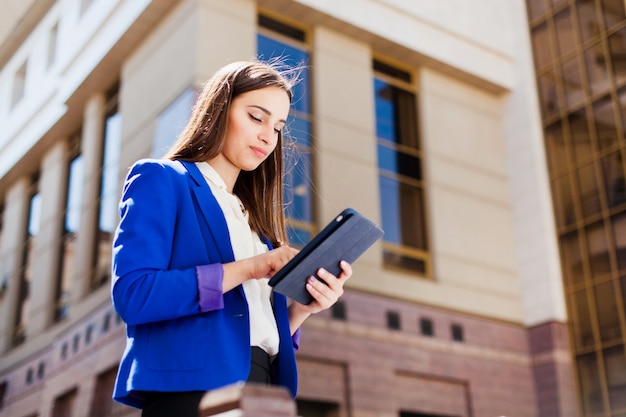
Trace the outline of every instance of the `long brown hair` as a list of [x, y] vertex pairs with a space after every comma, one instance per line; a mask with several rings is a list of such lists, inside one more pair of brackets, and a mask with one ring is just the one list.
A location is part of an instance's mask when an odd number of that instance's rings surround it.
[[[279, 59], [266, 62], [254, 60], [231, 63], [218, 70], [205, 84], [195, 104], [189, 121], [170, 150], [165, 155], [165, 159], [203, 162], [212, 159], [219, 155], [223, 149], [228, 122], [228, 116], [233, 99], [243, 93], [268, 87], [279, 87], [287, 93], [291, 102], [293, 94], [292, 89], [298, 78], [298, 69], [286, 67]], [[283, 205], [283, 134], [279, 131], [277, 144], [274, 151], [254, 171], [241, 171], [232, 191], [240, 198], [249, 213], [250, 225], [253, 230], [268, 238], [275, 248], [287, 242]]]

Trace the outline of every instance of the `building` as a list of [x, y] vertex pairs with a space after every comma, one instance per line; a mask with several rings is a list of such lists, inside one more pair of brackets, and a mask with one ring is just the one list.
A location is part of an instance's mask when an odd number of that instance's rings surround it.
[[557, 232], [562, 259], [564, 287], [571, 327], [573, 357], [578, 376], [581, 404], [585, 415], [615, 416], [626, 412], [626, 359], [624, 349], [625, 322], [626, 266], [624, 253], [626, 196], [624, 185], [624, 159], [622, 155], [625, 149], [626, 103], [626, 17], [624, 1], [529, 1], [529, 19], [534, 52], [535, 71], [540, 100], [550, 182], [554, 201]]
[[[110, 245], [122, 179], [131, 163], [144, 156], [161, 156], [185, 122], [196, 91], [217, 68], [233, 60], [286, 55], [295, 63], [306, 63], [289, 127], [297, 152], [289, 154], [292, 167], [288, 179], [290, 234], [295, 245], [303, 243], [345, 207], [353, 207], [382, 224], [386, 237], [358, 261], [342, 303], [306, 322], [298, 358], [300, 371], [299, 414], [303, 416], [400, 417], [578, 416], [587, 404], [578, 393], [604, 396], [614, 386], [604, 380], [599, 391], [586, 391], [586, 375], [574, 372], [566, 305], [557, 238], [565, 231], [554, 217], [542, 130], [547, 121], [539, 106], [526, 6], [522, 0], [447, 0], [443, 1], [349, 0], [31, 0], [0, 3], [0, 416], [139, 416], [139, 412], [110, 401], [116, 367], [124, 347], [124, 327], [109, 303]], [[552, 8], [530, 15], [531, 29], [541, 22], [552, 22]], [[626, 371], [616, 373], [622, 382]]]

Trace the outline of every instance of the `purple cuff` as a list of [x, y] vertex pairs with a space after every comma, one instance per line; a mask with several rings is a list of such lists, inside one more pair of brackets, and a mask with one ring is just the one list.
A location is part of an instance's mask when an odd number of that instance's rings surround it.
[[196, 266], [197, 282], [198, 287], [200, 311], [203, 312], [221, 309], [224, 307], [223, 291], [223, 277], [224, 273], [222, 264], [215, 264]]
[[292, 336], [292, 341], [294, 349], [294, 351], [298, 351], [299, 349], [300, 343], [300, 339], [301, 331], [299, 327], [294, 333]]

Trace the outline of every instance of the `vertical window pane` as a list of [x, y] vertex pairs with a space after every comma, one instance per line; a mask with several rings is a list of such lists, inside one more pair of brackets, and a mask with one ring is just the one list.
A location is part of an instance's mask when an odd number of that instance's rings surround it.
[[596, 279], [611, 272], [610, 256], [608, 249], [608, 238], [603, 221], [589, 226], [585, 229], [587, 240], [586, 240], [591, 273], [593, 278]]
[[617, 144], [617, 137], [618, 133], [616, 124], [614, 108], [611, 96], [607, 96], [593, 103], [593, 113], [596, 129], [596, 133], [598, 144], [598, 149], [601, 150], [613, 146]]
[[538, 70], [547, 66], [552, 60], [552, 56], [550, 48], [550, 42], [547, 24], [545, 23], [539, 25], [531, 30], [531, 34], [533, 46], [535, 66]]
[[592, 39], [598, 35], [600, 30], [596, 13], [595, 2], [587, 0], [576, 0], [575, 7], [577, 11], [581, 41], [584, 43]]
[[601, 342], [608, 342], [621, 339], [621, 334], [620, 322], [617, 307], [616, 293], [613, 280], [605, 283], [595, 286], [595, 301], [597, 313]]
[[575, 161], [579, 161], [584, 159], [588, 159], [592, 154], [592, 150], [591, 138], [586, 110], [582, 109], [569, 115], [568, 119], [569, 125], [570, 143]]
[[579, 356], [577, 359], [579, 384], [581, 392], [581, 396], [585, 413], [590, 413], [603, 412], [604, 409], [601, 383], [596, 353], [591, 353]]
[[613, 239], [615, 243], [616, 248], [616, 252], [615, 254], [618, 268], [622, 271], [626, 270], [626, 212], [621, 212], [611, 218], [612, 231], [613, 235]]
[[608, 37], [609, 50], [614, 74], [615, 82], [618, 84], [622, 84], [626, 79], [626, 28], [625, 28]]
[[626, 17], [624, 5], [624, 0], [600, 0], [602, 14], [606, 28], [610, 28], [616, 24], [622, 23]]
[[576, 46], [574, 30], [569, 7], [566, 7], [554, 16], [555, 30], [556, 34], [558, 51], [560, 57], [573, 51]]
[[576, 205], [572, 194], [571, 183], [571, 174], [566, 174], [554, 178], [551, 182], [551, 187], [557, 227], [561, 227], [571, 225], [576, 221], [577, 217]]
[[[286, 205], [287, 231], [289, 242], [296, 246], [303, 246], [311, 239], [313, 228], [313, 201], [311, 187], [311, 139], [312, 135], [310, 98], [308, 94], [310, 83], [309, 79], [310, 75], [308, 67], [309, 55], [304, 46], [298, 47], [262, 34], [257, 34], [257, 55], [261, 59], [270, 61], [278, 57], [285, 69], [294, 69], [298, 71], [299, 81], [294, 87], [293, 96], [288, 124], [284, 131], [284, 142], [291, 141], [293, 145], [292, 149], [286, 148], [284, 154], [285, 173], [283, 195]], [[301, 34], [300, 31], [290, 31], [290, 26], [272, 20], [273, 24], [280, 26], [283, 35], [291, 33]], [[302, 41], [302, 37], [294, 40]], [[260, 21], [268, 20], [261, 17]]]
[[624, 176], [621, 153], [617, 151], [601, 158], [601, 162], [603, 178], [604, 188], [609, 208], [618, 206], [626, 202], [626, 186]]
[[27, 74], [27, 62], [24, 62], [19, 68], [16, 72], [13, 78], [13, 83], [11, 101], [11, 107], [14, 107], [21, 101], [25, 94], [25, 89]]
[[626, 359], [623, 345], [622, 345], [609, 348], [604, 351], [604, 363], [607, 380], [608, 390], [610, 405], [613, 410], [626, 408], [626, 397], [625, 393], [626, 385]]
[[600, 42], [597, 42], [596, 44], [585, 50], [584, 55], [586, 66], [589, 88], [592, 94], [606, 93], [610, 86], [607, 69], [607, 61]]
[[546, 9], [545, 3], [544, 0], [528, 0], [527, 3], [528, 7], [528, 11], [530, 20], [534, 19], [538, 17], [542, 16]]
[[109, 233], [113, 232], [117, 223], [117, 197], [119, 164], [121, 141], [121, 113], [115, 113], [107, 118], [106, 122], [104, 155], [103, 160], [100, 211], [100, 220], [99, 222], [100, 230]]
[[568, 164], [567, 151], [565, 145], [561, 120], [545, 128], [545, 138], [546, 148], [549, 170], [551, 174], [564, 170]]
[[586, 217], [599, 213], [602, 209], [597, 178], [593, 163], [587, 163], [578, 169], [577, 173], [577, 177], [580, 196], [580, 202], [583, 216]]
[[579, 237], [577, 232], [572, 232], [560, 237], [560, 241], [561, 255], [563, 267], [563, 272], [566, 279], [566, 285], [571, 286], [578, 285], [584, 282], [584, 272], [580, 247]]
[[424, 224], [423, 202], [421, 189], [407, 185], [386, 177], [380, 175], [380, 186], [382, 210], [383, 217], [382, 222], [385, 232], [384, 241], [419, 249], [427, 249], [427, 245]]
[[188, 88], [178, 97], [157, 117], [154, 138], [152, 146], [151, 157], [156, 158], [162, 157], [173, 144], [185, 126], [190, 116], [192, 107], [195, 100], [195, 90], [192, 88]]
[[549, 71], [538, 76], [537, 82], [538, 84], [538, 91], [540, 99], [540, 106], [543, 118], [545, 119], [558, 114], [562, 107], [558, 96], [557, 83], [560, 82], [556, 79], [554, 70], [549, 70]]
[[64, 230], [62, 238], [62, 249], [60, 263], [60, 272], [57, 279], [56, 294], [55, 319], [61, 320], [68, 316], [71, 287], [74, 277], [75, 268], [74, 268], [76, 248], [75, 243], [80, 224], [80, 218], [82, 202], [82, 186], [84, 179], [84, 161], [82, 155], [78, 155], [72, 159], [69, 165], [67, 187], [67, 195], [64, 224]]
[[570, 300], [571, 309], [573, 313], [573, 317], [572, 324], [574, 328], [574, 334], [575, 344], [577, 348], [586, 348], [594, 345], [594, 338], [592, 330], [589, 306], [588, 304], [586, 291], [582, 290], [571, 295]]
[[583, 89], [580, 69], [578, 61], [579, 57], [575, 56], [562, 64], [562, 81], [567, 107], [572, 108], [578, 107], [583, 103], [584, 97], [584, 93]]

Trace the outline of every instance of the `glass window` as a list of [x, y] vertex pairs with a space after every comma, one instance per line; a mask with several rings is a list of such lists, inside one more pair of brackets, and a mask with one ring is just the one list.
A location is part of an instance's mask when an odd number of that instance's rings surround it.
[[50, 67], [54, 63], [56, 59], [57, 49], [58, 27], [58, 23], [56, 23], [49, 32], [48, 45], [47, 66]]
[[626, 212], [623, 211], [611, 217], [612, 237], [615, 243], [615, 255], [618, 269], [622, 271], [626, 270]]
[[610, 84], [607, 69], [607, 60], [600, 42], [597, 42], [596, 44], [585, 50], [584, 55], [586, 66], [587, 76], [589, 85], [589, 89], [592, 95], [595, 95], [601, 93], [605, 93], [609, 90]]
[[624, 0], [600, 0], [601, 10], [606, 28], [608, 29], [618, 24], [623, 23], [624, 19], [626, 19], [626, 13], [624, 4]]
[[605, 349], [603, 353], [604, 359], [605, 374], [607, 379], [608, 393], [611, 409], [626, 409], [626, 395], [624, 395], [626, 387], [626, 358], [623, 345], [621, 345]]
[[184, 92], [173, 101], [157, 118], [154, 138], [152, 146], [151, 157], [156, 158], [162, 157], [173, 144], [185, 126], [190, 116], [196, 97], [196, 92], [194, 88], [187, 88]]
[[543, 15], [546, 9], [546, 6], [544, 0], [528, 0], [527, 2], [528, 8], [529, 20], [532, 20]]
[[590, 158], [592, 154], [592, 142], [586, 108], [573, 112], [568, 116], [570, 146], [573, 151], [574, 160], [579, 161]]
[[560, 249], [564, 275], [567, 283], [570, 287], [579, 285], [584, 282], [584, 271], [579, 239], [578, 232], [574, 231], [560, 237]]
[[534, 47], [533, 51], [535, 66], [538, 70], [547, 66], [552, 60], [552, 56], [550, 48], [550, 42], [547, 22], [534, 27], [531, 31], [531, 35]]
[[304, 43], [304, 32], [295, 29], [289, 30], [289, 26], [261, 16], [259, 20], [264, 32], [257, 35], [257, 54], [260, 59], [267, 60], [279, 58], [286, 67], [300, 69], [299, 76], [299, 81], [294, 88], [293, 97], [289, 118], [283, 137], [285, 141], [284, 160], [285, 171], [283, 196], [286, 207], [288, 241], [296, 247], [301, 247], [310, 240], [314, 232], [313, 219], [312, 177], [311, 138], [312, 133], [310, 92], [309, 54]]
[[16, 72], [13, 78], [13, 83], [11, 101], [11, 107], [14, 107], [21, 101], [25, 94], [25, 89], [27, 73], [27, 62], [24, 62], [19, 68]]
[[374, 86], [376, 117], [376, 132], [378, 140], [378, 162], [380, 195], [382, 218], [382, 227], [385, 231], [384, 242], [384, 263], [391, 265], [423, 274], [428, 274], [427, 239], [424, 206], [425, 208], [422, 174], [422, 167], [417, 118], [417, 102], [415, 94], [390, 82], [382, 73], [374, 79]]
[[30, 297], [30, 285], [32, 281], [32, 266], [36, 258], [34, 255], [35, 241], [40, 229], [41, 213], [41, 196], [38, 190], [38, 180], [35, 180], [31, 187], [32, 191], [28, 207], [28, 220], [26, 238], [23, 249], [22, 265], [19, 283], [19, 292], [16, 306], [16, 310], [12, 341], [13, 345], [18, 345], [24, 342], [26, 337], [26, 331]]
[[589, 414], [596, 413], [600, 413], [604, 411], [602, 389], [597, 356], [594, 352], [577, 357], [578, 377], [584, 411]]
[[574, 330], [574, 340], [576, 348], [582, 349], [594, 346], [594, 338], [592, 329], [589, 305], [587, 298], [587, 290], [583, 290], [574, 293], [570, 297], [570, 309], [572, 312], [572, 326]]
[[602, 342], [620, 342], [622, 335], [617, 307], [616, 291], [613, 280], [604, 283], [596, 285], [594, 289], [595, 300], [600, 337]]
[[[56, 301], [55, 320], [61, 320], [67, 317], [70, 299], [71, 285], [74, 279], [75, 268], [74, 267], [76, 260], [75, 258], [77, 233], [79, 229], [82, 200], [82, 185], [84, 181], [84, 161], [81, 153], [75, 153], [69, 162], [67, 185], [67, 194], [65, 211], [60, 264], [60, 272], [57, 283], [56, 294]], [[75, 138], [75, 143], [77, 147], [80, 142], [79, 138]], [[76, 152], [80, 152], [77, 148]]]
[[537, 77], [538, 91], [540, 99], [540, 106], [543, 119], [546, 119], [559, 114], [562, 107], [561, 100], [559, 99], [558, 88], [558, 84], [562, 81], [556, 75], [555, 70], [551, 69], [550, 70], [542, 74]]
[[620, 85], [626, 81], [626, 27], [611, 35], [608, 37], [609, 51], [611, 59], [615, 82]]
[[562, 121], [558, 121], [545, 128], [544, 134], [546, 146], [547, 160], [550, 173], [553, 174], [558, 173], [567, 169], [568, 165], [567, 148], [566, 150], [564, 139]]
[[566, 7], [554, 16], [554, 20], [557, 44], [559, 55], [561, 57], [572, 52], [576, 46], [576, 39], [574, 31], [574, 27], [571, 19], [571, 15], [569, 7]]
[[593, 103], [593, 115], [596, 129], [597, 143], [598, 150], [613, 147], [618, 144], [618, 131], [615, 116], [615, 110], [611, 96], [609, 95]]
[[577, 55], [564, 62], [562, 66], [562, 83], [565, 96], [566, 104], [570, 109], [572, 108], [579, 107], [583, 104], [584, 96], [583, 83], [582, 83], [580, 67], [578, 62], [579, 56]]
[[601, 212], [602, 208], [596, 172], [594, 166], [594, 162], [583, 164], [577, 171], [577, 179], [581, 208], [583, 217], [587, 217], [592, 216]]
[[110, 277], [110, 269], [112, 236], [118, 221], [117, 210], [118, 206], [119, 172], [119, 164], [121, 144], [121, 127], [122, 119], [117, 106], [118, 95], [116, 91], [109, 95], [107, 105], [108, 111], [106, 116], [101, 173], [102, 179], [100, 193], [98, 226], [95, 245], [94, 268], [91, 288], [97, 288], [107, 283]]

